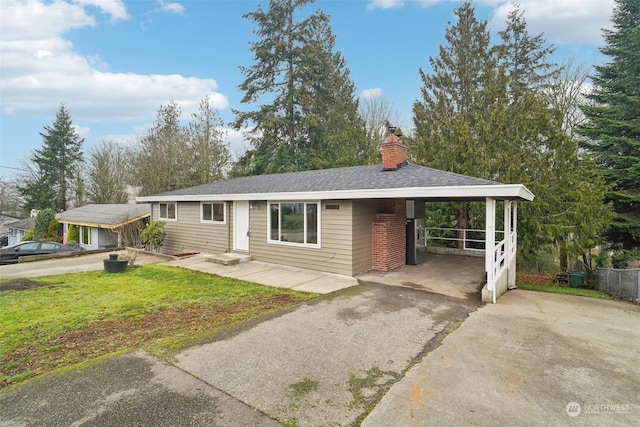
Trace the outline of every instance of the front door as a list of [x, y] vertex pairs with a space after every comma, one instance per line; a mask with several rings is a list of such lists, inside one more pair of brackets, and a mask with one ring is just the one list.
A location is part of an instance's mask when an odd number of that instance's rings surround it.
[[249, 251], [249, 201], [236, 201], [234, 204], [234, 250], [243, 251]]

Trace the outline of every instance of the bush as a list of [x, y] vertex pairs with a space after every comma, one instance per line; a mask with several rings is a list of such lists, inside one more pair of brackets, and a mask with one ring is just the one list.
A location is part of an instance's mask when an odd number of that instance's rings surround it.
[[67, 237], [67, 242], [79, 242], [79, 237], [78, 228], [76, 225], [70, 224], [69, 227]]
[[48, 225], [47, 238], [49, 240], [58, 242], [62, 243], [62, 239], [61, 226], [58, 220], [55, 219], [50, 221]]
[[620, 250], [613, 253], [611, 257], [611, 261], [614, 268], [621, 269], [634, 268], [633, 266], [638, 264], [638, 262], [640, 259], [640, 250]]
[[35, 229], [33, 228], [29, 230], [28, 230], [23, 237], [22, 240], [23, 241], [35, 240]]
[[165, 223], [158, 221], [150, 224], [141, 232], [141, 236], [142, 242], [146, 244], [150, 250], [158, 252], [163, 243], [166, 236]]

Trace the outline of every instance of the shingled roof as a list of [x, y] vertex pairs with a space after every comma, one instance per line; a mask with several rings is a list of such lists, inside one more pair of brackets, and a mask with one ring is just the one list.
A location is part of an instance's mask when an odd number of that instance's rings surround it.
[[84, 206], [63, 212], [58, 219], [61, 222], [79, 225], [91, 226], [101, 228], [116, 228], [128, 223], [142, 219], [151, 215], [151, 206], [148, 204], [89, 204]]
[[350, 199], [404, 197], [432, 199], [453, 199], [482, 200], [486, 197], [532, 200], [534, 196], [522, 185], [508, 185], [497, 182], [453, 173], [408, 163], [395, 170], [384, 171], [380, 165], [359, 166], [242, 177], [136, 198], [144, 202], [163, 201], [232, 200], [252, 200], [284, 198], [299, 200], [312, 198], [323, 199]]

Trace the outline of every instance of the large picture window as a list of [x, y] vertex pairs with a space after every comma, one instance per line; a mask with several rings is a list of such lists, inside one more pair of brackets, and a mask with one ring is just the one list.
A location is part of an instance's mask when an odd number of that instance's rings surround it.
[[225, 223], [225, 202], [202, 202], [201, 205], [201, 222], [210, 223]]
[[268, 237], [269, 242], [275, 242], [319, 247], [320, 243], [319, 236], [319, 202], [280, 202], [278, 203], [269, 203], [268, 233]]
[[159, 203], [159, 218], [162, 220], [177, 220], [177, 207], [176, 203]]

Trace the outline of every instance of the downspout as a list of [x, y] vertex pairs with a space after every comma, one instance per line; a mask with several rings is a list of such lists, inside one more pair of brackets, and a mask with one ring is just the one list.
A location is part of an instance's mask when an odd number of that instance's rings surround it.
[[226, 202], [227, 208], [227, 221], [228, 237], [227, 248], [226, 252], [229, 253], [231, 252], [231, 216], [230, 218], [231, 212], [231, 207], [230, 209], [231, 202]]

